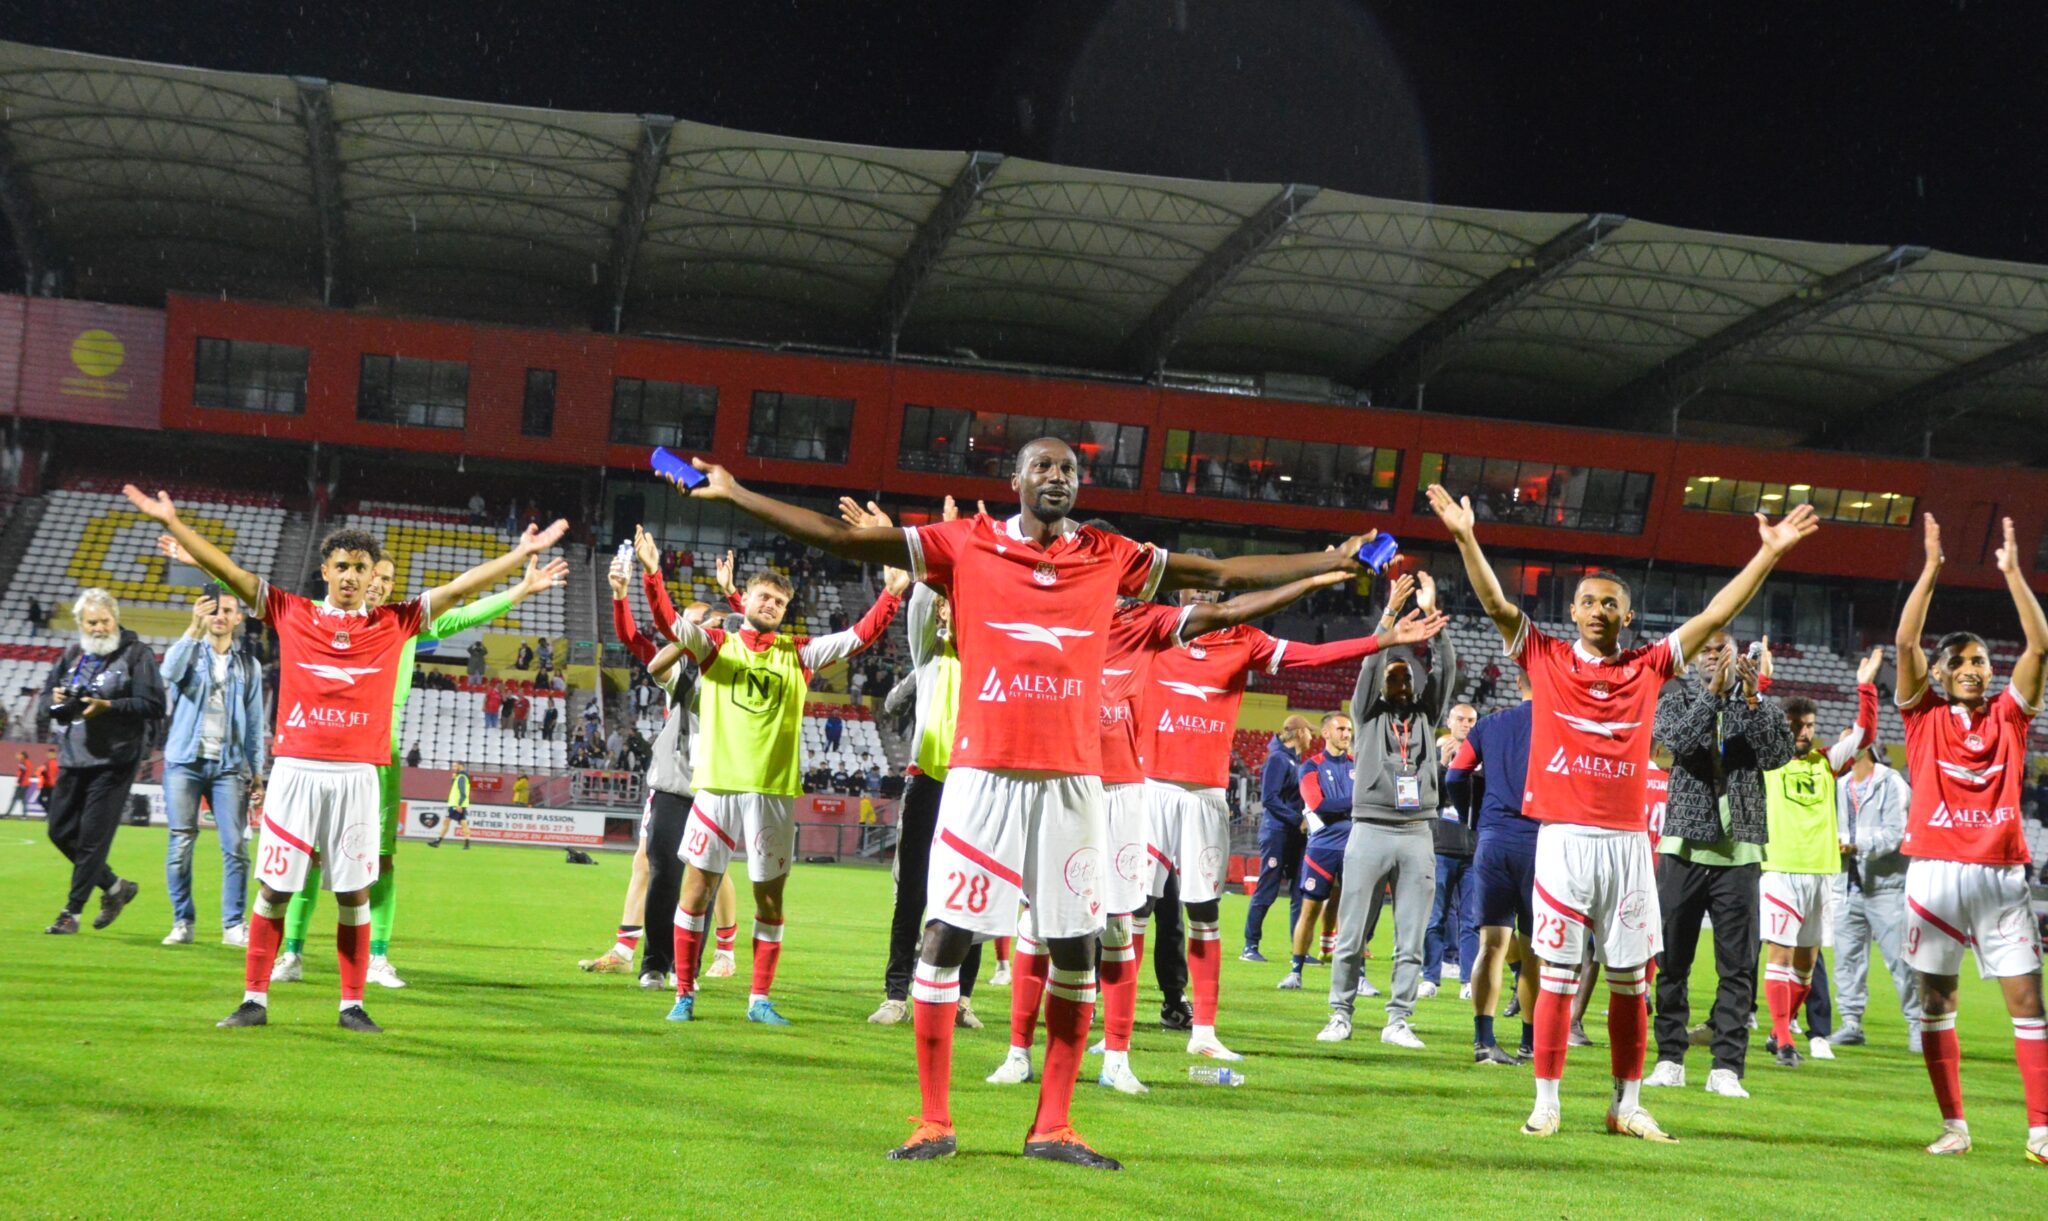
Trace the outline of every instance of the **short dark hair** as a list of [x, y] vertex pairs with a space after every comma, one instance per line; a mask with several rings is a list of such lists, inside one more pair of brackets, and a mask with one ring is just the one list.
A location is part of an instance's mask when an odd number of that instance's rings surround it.
[[748, 578], [745, 588], [749, 590], [756, 585], [765, 584], [777, 589], [787, 598], [793, 597], [793, 586], [789, 580], [779, 572], [771, 569], [765, 569], [755, 573]]
[[1956, 631], [1944, 635], [1939, 641], [1935, 650], [1937, 659], [1953, 650], [1958, 650], [1973, 643], [1989, 652], [1988, 646], [1982, 637], [1970, 631]]
[[1045, 443], [1055, 443], [1066, 448], [1078, 458], [1078, 454], [1070, 443], [1061, 438], [1050, 436], [1043, 436], [1032, 439], [1018, 448], [1016, 459], [1013, 468], [1013, 472], [1022, 472], [1026, 453], [1035, 446]]
[[1804, 696], [1795, 696], [1784, 701], [1784, 709], [1789, 721], [1796, 721], [1810, 715], [1817, 717], [1818, 709], [1814, 701]]
[[325, 564], [335, 551], [367, 553], [373, 566], [386, 557], [378, 538], [367, 531], [353, 528], [340, 528], [329, 533], [321, 540], [319, 555], [321, 563]]
[[1577, 585], [1582, 585], [1586, 582], [1595, 580], [1608, 582], [1619, 586], [1632, 603], [1633, 598], [1632, 590], [1628, 582], [1612, 570], [1602, 569], [1595, 569], [1583, 573]]

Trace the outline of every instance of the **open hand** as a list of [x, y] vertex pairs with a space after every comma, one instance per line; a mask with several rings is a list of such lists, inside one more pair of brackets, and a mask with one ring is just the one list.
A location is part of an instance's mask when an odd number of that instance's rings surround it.
[[1437, 608], [1436, 585], [1433, 576], [1425, 569], [1414, 574], [1418, 591], [1416, 607], [1426, 613], [1434, 612]]
[[2003, 573], [2012, 574], [2020, 571], [2020, 553], [2016, 541], [2014, 523], [2010, 517], [2005, 517], [2002, 524], [2002, 544], [1996, 551], [1997, 569]]
[[693, 457], [690, 461], [694, 468], [707, 477], [705, 482], [693, 489], [688, 490], [686, 494], [695, 498], [711, 500], [729, 500], [738, 487], [737, 483], [723, 466]]
[[1923, 513], [1923, 544], [1925, 563], [1929, 566], [1939, 568], [1945, 559], [1942, 547], [1940, 529], [1936, 520], [1931, 513]]
[[941, 516], [941, 520], [947, 522], [957, 520], [960, 515], [958, 504], [953, 496], [948, 495], [944, 498]]
[[636, 523], [632, 545], [633, 553], [647, 573], [659, 573], [661, 569], [661, 559], [660, 550], [653, 536]]
[[147, 496], [133, 484], [124, 484], [122, 491], [133, 507], [147, 517], [167, 525], [178, 519], [177, 511], [173, 503], [166, 493], [160, 491], [153, 497]]
[[1859, 663], [1856, 674], [1856, 680], [1859, 686], [1874, 683], [1884, 664], [1885, 654], [1883, 647], [1879, 646], [1871, 650], [1870, 654]]
[[1448, 624], [1448, 617], [1440, 613], [1426, 613], [1417, 609], [1401, 619], [1388, 631], [1379, 634], [1381, 648], [1417, 644], [1433, 638]]
[[157, 546], [160, 553], [178, 563], [196, 567], [196, 563], [188, 551], [169, 534], [158, 535]]
[[523, 581], [526, 594], [531, 595], [566, 585], [570, 566], [565, 559], [556, 558], [543, 565], [537, 557], [529, 557]]
[[1762, 512], [1756, 514], [1761, 542], [1765, 548], [1779, 555], [1789, 551], [1799, 542], [1816, 531], [1819, 526], [1817, 512], [1811, 504], [1802, 504], [1774, 523]]
[[1441, 484], [1431, 484], [1426, 493], [1432, 510], [1455, 539], [1461, 541], [1473, 535], [1474, 514], [1469, 497], [1453, 499]]
[[533, 555], [548, 549], [561, 539], [568, 527], [566, 520], [558, 518], [545, 528], [529, 524], [521, 536], [518, 548], [523, 554]]
[[736, 569], [735, 551], [728, 549], [715, 566], [715, 584], [721, 594], [729, 596], [736, 591], [735, 579]]
[[1413, 594], [1416, 587], [1415, 575], [1411, 572], [1404, 572], [1395, 581], [1389, 591], [1382, 619], [1390, 620], [1398, 618], [1402, 609]]

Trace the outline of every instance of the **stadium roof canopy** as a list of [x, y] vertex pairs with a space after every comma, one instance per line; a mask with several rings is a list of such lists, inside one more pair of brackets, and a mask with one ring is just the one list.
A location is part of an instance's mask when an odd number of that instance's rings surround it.
[[[1198, 182], [1078, 169], [986, 153], [884, 149], [746, 133], [663, 117], [580, 113], [443, 100], [307, 79], [157, 66], [0, 42], [0, 200], [27, 284], [72, 295], [149, 303], [180, 290], [522, 323], [847, 348], [881, 354], [1022, 363], [1125, 376], [1213, 377], [1285, 397], [1353, 398], [1467, 413], [1653, 429], [1724, 430], [1806, 444], [1921, 451], [2008, 462], [2048, 459], [2048, 269], [1926, 250], [1788, 241], [1685, 230], [1616, 215], [1489, 211], [1371, 198], [1297, 184]], [[2000, 439], [1992, 454], [1943, 439], [1941, 425], [1964, 414]]]

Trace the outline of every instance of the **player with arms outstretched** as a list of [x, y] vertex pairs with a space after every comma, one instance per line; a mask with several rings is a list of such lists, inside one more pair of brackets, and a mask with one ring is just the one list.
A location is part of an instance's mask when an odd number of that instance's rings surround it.
[[1639, 1102], [1647, 1034], [1646, 967], [1658, 949], [1659, 912], [1647, 834], [1646, 774], [1656, 701], [1664, 681], [1681, 671], [1688, 655], [1740, 614], [1782, 556], [1818, 527], [1812, 506], [1800, 506], [1775, 523], [1758, 513], [1759, 551], [1701, 612], [1654, 645], [1622, 649], [1619, 634], [1634, 619], [1629, 588], [1614, 573], [1588, 572], [1576, 586], [1570, 613], [1579, 638], [1568, 644], [1542, 633], [1504, 594], [1474, 535], [1474, 515], [1469, 499], [1455, 500], [1439, 485], [1430, 485], [1429, 502], [1460, 550], [1471, 587], [1532, 683], [1532, 722], [1524, 813], [1539, 821], [1533, 886], [1536, 927], [1533, 947], [1542, 964], [1533, 1035], [1536, 1103], [1521, 1131], [1540, 1138], [1555, 1134], [1560, 1124], [1559, 1093], [1579, 964], [1590, 935], [1607, 970], [1610, 993], [1610, 1048], [1615, 1093], [1606, 1118], [1608, 1131], [1654, 1141], [1671, 1141]]
[[1926, 616], [1944, 557], [1938, 525], [1930, 513], [1924, 521], [1924, 564], [1897, 627], [1897, 699], [1905, 724], [1912, 797], [1903, 851], [1910, 859], [1906, 876], [1907, 958], [1922, 980], [1922, 1051], [1945, 1127], [1927, 1152], [1939, 1155], [1965, 1154], [1972, 1145], [1961, 1096], [1956, 1015], [1960, 968], [1966, 946], [1974, 945], [1981, 975], [1998, 979], [2012, 1023], [2028, 1118], [2027, 1159], [2048, 1165], [2048, 1019], [2044, 1019], [2040, 947], [2024, 871], [2030, 857], [2020, 822], [2028, 734], [2048, 680], [2048, 621], [2023, 569], [2011, 519], [2007, 517], [1996, 558], [2018, 612], [2025, 641], [2005, 690], [1992, 697], [1993, 668], [1984, 640], [1970, 632], [1952, 632], [1940, 640], [1931, 666], [1922, 644]]
[[389, 762], [395, 689], [413, 637], [432, 621], [434, 606], [456, 606], [464, 597], [507, 576], [560, 538], [568, 523], [558, 520], [545, 531], [530, 527], [513, 550], [411, 600], [371, 610], [366, 602], [381, 548], [375, 538], [358, 530], [338, 530], [321, 544], [321, 574], [329, 592], [321, 603], [279, 590], [244, 569], [181, 521], [171, 498], [160, 492], [153, 499], [130, 484], [123, 491], [138, 511], [162, 524], [198, 565], [272, 625], [279, 638], [280, 670], [273, 758], [258, 854], [259, 897], [250, 923], [243, 1002], [221, 1027], [265, 1025], [270, 978], [291, 894], [302, 887], [317, 852], [338, 905], [337, 950], [341, 991], [340, 1026], [357, 1032], [381, 1032], [363, 1009], [362, 994], [368, 968], [369, 888], [378, 876], [379, 769]]
[[1047, 1054], [1036, 1118], [1025, 1140], [1025, 1155], [1112, 1170], [1120, 1164], [1091, 1150], [1070, 1125], [1069, 1111], [1095, 998], [1094, 943], [1104, 925], [1103, 854], [1106, 838], [1098, 724], [1109, 631], [1118, 595], [1148, 598], [1163, 588], [1263, 589], [1337, 570], [1358, 571], [1357, 538], [1336, 551], [1215, 561], [1176, 555], [1081, 526], [1069, 517], [1081, 479], [1079, 459], [1064, 441], [1043, 437], [1020, 447], [1012, 481], [1023, 511], [1005, 521], [986, 515], [912, 528], [856, 528], [746, 489], [720, 467], [696, 461], [705, 478], [689, 495], [725, 501], [798, 541], [861, 562], [908, 566], [914, 578], [948, 587], [962, 670], [959, 723], [931, 858], [929, 891], [937, 916], [927, 927], [912, 991], [923, 1110], [910, 1139], [890, 1155], [908, 1161], [950, 1156], [956, 1148], [950, 1106], [951, 1054], [959, 968], [975, 936], [1011, 935], [1019, 897], [1029, 900], [1053, 961], [1046, 1001]]

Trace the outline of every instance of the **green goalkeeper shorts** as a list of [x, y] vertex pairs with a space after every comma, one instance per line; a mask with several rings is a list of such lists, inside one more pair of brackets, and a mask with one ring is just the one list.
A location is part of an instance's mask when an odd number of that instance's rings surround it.
[[399, 834], [402, 767], [395, 761], [391, 764], [378, 767], [380, 798], [380, 856], [394, 856]]

